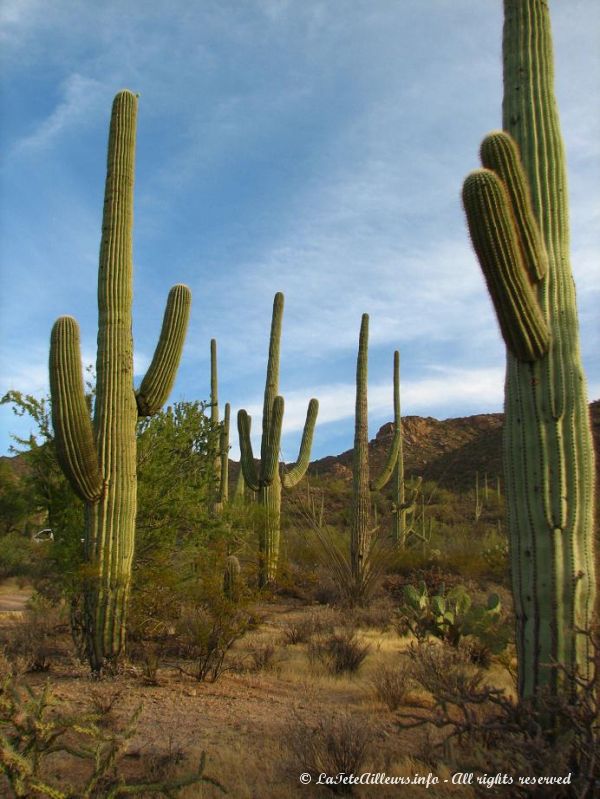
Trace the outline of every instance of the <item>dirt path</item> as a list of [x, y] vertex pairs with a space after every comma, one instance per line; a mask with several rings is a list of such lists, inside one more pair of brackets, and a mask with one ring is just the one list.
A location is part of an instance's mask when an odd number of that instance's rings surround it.
[[27, 585], [20, 587], [16, 578], [7, 578], [0, 583], [0, 613], [14, 611], [21, 611], [25, 610], [26, 605], [32, 594], [32, 587]]

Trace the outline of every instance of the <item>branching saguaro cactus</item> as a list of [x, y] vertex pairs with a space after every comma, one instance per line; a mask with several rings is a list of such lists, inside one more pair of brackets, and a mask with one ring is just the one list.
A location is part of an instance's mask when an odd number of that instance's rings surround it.
[[59, 318], [52, 329], [49, 365], [53, 423], [58, 453], [62, 468], [86, 506], [85, 555], [89, 566], [85, 591], [86, 630], [88, 658], [93, 672], [111, 670], [117, 665], [124, 643], [126, 609], [133, 555], [136, 514], [136, 424], [139, 416], [151, 415], [159, 410], [172, 388], [184, 341], [191, 300], [189, 289], [180, 284], [170, 290], [159, 340], [153, 359], [138, 391], [133, 389], [132, 294], [132, 238], [134, 169], [137, 96], [128, 91], [122, 91], [115, 97], [111, 117], [98, 284], [99, 327], [96, 371], [97, 378], [93, 425], [90, 419], [85, 398], [77, 322], [69, 316]]
[[[594, 524], [594, 460], [584, 377], [581, 362], [574, 286], [569, 261], [569, 242], [565, 161], [553, 86], [553, 60], [549, 13], [546, 0], [504, 0], [504, 70], [503, 131], [485, 138], [480, 152], [484, 169], [475, 171], [465, 181], [463, 197], [470, 233], [494, 304], [507, 350], [504, 450], [512, 580], [517, 622], [519, 693], [522, 698], [534, 697], [545, 687], [553, 693], [574, 692], [574, 685], [563, 675], [577, 669], [581, 678], [590, 680], [589, 630], [595, 603]], [[566, 668], [566, 673], [551, 667], [558, 662]]]
[[357, 362], [356, 385], [355, 430], [353, 457], [353, 485], [351, 515], [351, 536], [350, 551], [352, 575], [357, 587], [367, 578], [368, 556], [372, 544], [374, 529], [371, 525], [370, 516], [371, 491], [380, 491], [390, 479], [397, 464], [401, 441], [400, 397], [399, 388], [399, 352], [394, 352], [394, 434], [387, 459], [379, 476], [374, 480], [370, 481], [370, 473], [368, 443], [368, 339], [369, 317], [367, 313], [362, 315]]
[[242, 468], [245, 482], [251, 490], [257, 492], [257, 500], [264, 509], [264, 522], [260, 525], [259, 542], [260, 561], [259, 566], [259, 584], [261, 587], [276, 579], [279, 554], [281, 504], [281, 488], [293, 488], [303, 477], [309, 464], [314, 429], [318, 412], [318, 400], [310, 399], [297, 462], [288, 471], [279, 475], [279, 458], [281, 431], [284, 412], [284, 399], [278, 395], [279, 382], [280, 343], [284, 301], [283, 293], [277, 293], [274, 299], [263, 409], [261, 453], [260, 467], [256, 468], [250, 437], [250, 418], [244, 409], [238, 411], [238, 426]]
[[406, 548], [408, 537], [415, 532], [414, 521], [417, 498], [421, 483], [420, 477], [412, 490], [410, 499], [406, 499], [406, 486], [404, 466], [403, 435], [400, 403], [399, 352], [394, 352], [394, 432], [400, 431], [396, 462], [393, 470], [392, 491], [392, 539], [399, 550]]
[[211, 433], [214, 437], [213, 453], [214, 475], [215, 480], [211, 502], [211, 511], [216, 514], [220, 512], [228, 501], [229, 495], [228, 487], [229, 477], [229, 445], [230, 423], [230, 403], [225, 404], [223, 420], [220, 424], [219, 416], [218, 393], [217, 346], [216, 339], [211, 339], [211, 391], [210, 395], [211, 413]]

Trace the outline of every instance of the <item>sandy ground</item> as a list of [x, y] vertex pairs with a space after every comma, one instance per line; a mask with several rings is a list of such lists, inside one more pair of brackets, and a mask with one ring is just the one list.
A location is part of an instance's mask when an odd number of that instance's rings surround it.
[[[439, 789], [416, 786], [371, 786], [357, 789], [356, 797], [422, 797], [471, 796], [469, 789], [442, 783], [446, 773], [425, 764], [426, 740], [423, 730], [400, 730], [397, 715], [375, 698], [372, 680], [378, 666], [401, 659], [408, 643], [392, 630], [364, 629], [359, 633], [371, 649], [358, 675], [334, 677], [308, 659], [306, 644], [286, 645], [284, 631], [289, 622], [309, 613], [326, 613], [330, 610], [282, 602], [259, 608], [264, 617], [261, 626], [238, 642], [232, 656], [238, 667], [226, 672], [216, 683], [201, 683], [181, 673], [173, 662], [162, 665], [158, 673], [158, 685], [146, 685], [139, 668], [131, 667], [117, 677], [93, 682], [85, 668], [74, 659], [67, 632], [61, 632], [49, 672], [24, 676], [28, 684], [37, 688], [49, 681], [60, 708], [81, 717], [92, 708], [118, 694], [107, 721], [114, 728], [123, 727], [141, 704], [142, 708], [135, 735], [128, 744], [122, 768], [129, 776], [147, 775], [174, 752], [182, 755], [174, 767], [176, 775], [188, 772], [199, 762], [202, 752], [206, 753], [206, 773], [220, 780], [234, 799], [283, 799], [289, 797], [322, 797], [334, 795], [323, 787], [300, 784], [301, 765], [288, 744], [299, 727], [307, 740], [321, 720], [347, 713], [370, 731], [369, 752], [359, 771], [409, 774], [434, 772], [443, 780]], [[253, 652], [271, 643], [276, 651], [267, 667], [256, 671], [238, 664], [247, 663]], [[56, 780], [74, 779], [82, 767], [62, 759], [48, 771]], [[179, 798], [222, 796], [215, 787], [208, 785], [184, 788]], [[3, 608], [8, 604], [18, 608], [26, 599], [26, 590], [5, 588], [2, 594]], [[0, 623], [5, 632], [19, 622], [20, 615], [4, 613]]]
[[8, 578], [0, 583], [0, 613], [12, 611], [23, 611], [32, 593], [31, 587], [27, 586], [20, 586], [16, 578]]

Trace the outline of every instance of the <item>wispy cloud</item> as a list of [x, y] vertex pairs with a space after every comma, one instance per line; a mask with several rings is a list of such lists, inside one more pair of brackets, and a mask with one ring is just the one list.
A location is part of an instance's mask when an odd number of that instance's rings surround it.
[[[124, 85], [140, 92], [136, 178], [134, 326], [137, 374], [146, 369], [171, 283], [188, 282], [194, 293], [192, 320], [173, 399], [208, 397], [208, 341], [218, 338], [223, 401], [261, 406], [273, 293], [286, 293], [281, 356], [282, 389], [287, 401], [285, 445], [293, 454], [310, 394], [322, 400], [317, 449], [325, 455], [330, 431], [340, 429], [348, 447], [352, 441], [353, 375], [361, 313], [370, 313], [371, 417], [375, 425], [391, 417], [391, 352], [401, 349], [404, 412], [449, 415], [500, 407], [504, 349], [481, 274], [469, 243], [458, 194], [465, 174], [476, 165], [481, 135], [500, 124], [501, 72], [501, 5], [467, 0], [431, 4], [410, 0], [400, 4], [337, 0], [259, 0], [253, 3], [128, 2], [77, 3], [72, 0], [5, 0], [0, 11], [5, 82], [2, 146], [10, 156], [2, 173], [2, 362], [11, 387], [32, 391], [45, 367], [49, 329], [56, 315], [72, 312], [80, 321], [84, 352], [94, 352], [96, 331], [95, 291], [107, 125], [112, 95]], [[599, 385], [598, 337], [600, 129], [598, 87], [593, 79], [600, 15], [596, 0], [553, 5], [559, 98], [570, 169], [574, 272], [579, 295], [583, 354], [594, 385]]]
[[61, 92], [62, 98], [58, 104], [53, 110], [37, 127], [34, 131], [16, 142], [14, 146], [13, 155], [17, 154], [21, 151], [39, 151], [47, 148], [68, 129], [86, 123], [97, 111], [106, 94], [105, 88], [98, 80], [75, 73], [69, 76], [63, 83]]
[[[490, 409], [499, 410], [502, 406], [504, 369], [471, 369], [447, 368], [438, 366], [431, 369], [432, 374], [420, 379], [403, 381], [401, 389], [403, 415], [426, 415], [433, 410], [437, 412], [443, 405], [466, 408], [472, 412], [478, 409]], [[301, 432], [305, 423], [308, 401], [311, 396], [319, 398], [319, 411], [316, 436], [329, 424], [354, 419], [356, 386], [350, 383], [329, 383], [298, 391], [284, 392], [285, 403], [283, 453], [284, 459], [289, 460], [296, 457], [298, 436], [292, 434]], [[368, 387], [369, 415], [373, 424], [380, 425], [393, 418], [392, 379], [387, 382], [374, 383]], [[245, 408], [253, 420], [253, 446], [257, 452], [260, 445], [260, 429], [263, 407], [262, 398], [257, 398]], [[237, 433], [232, 436], [232, 457], [238, 457]], [[377, 429], [371, 429], [370, 434], [373, 438]], [[235, 407], [233, 418], [238, 411]]]

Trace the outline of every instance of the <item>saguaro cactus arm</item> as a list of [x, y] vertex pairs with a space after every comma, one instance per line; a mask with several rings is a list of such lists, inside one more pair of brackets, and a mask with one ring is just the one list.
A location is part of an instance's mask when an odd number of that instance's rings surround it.
[[532, 282], [540, 282], [548, 270], [548, 257], [540, 230], [533, 211], [529, 186], [521, 161], [517, 146], [512, 137], [503, 131], [493, 131], [484, 138], [480, 150], [480, 156], [483, 167], [491, 170], [498, 175], [507, 191], [511, 207], [525, 266]]
[[309, 403], [297, 462], [291, 467], [289, 471], [284, 473], [282, 477], [282, 483], [285, 488], [292, 488], [300, 481], [306, 472], [309, 464], [313, 438], [319, 406], [318, 399], [312, 398]]
[[479, 259], [496, 312], [503, 337], [508, 348], [519, 361], [529, 362], [538, 360], [548, 351], [550, 339], [549, 329], [537, 299], [533, 291], [524, 261], [508, 193], [500, 178], [491, 169], [474, 170], [466, 179], [463, 188], [463, 202], [473, 245]]
[[251, 419], [244, 409], [238, 410], [238, 430], [240, 449], [240, 464], [243, 474], [245, 482], [252, 491], [258, 491], [260, 487], [258, 475], [256, 468], [250, 435], [251, 427]]
[[245, 410], [241, 409], [238, 413], [238, 428], [241, 458], [241, 465], [246, 483], [251, 490], [256, 491], [273, 483], [278, 471], [281, 432], [284, 412], [284, 401], [282, 396], [275, 396], [270, 415], [269, 439], [271, 446], [268, 450], [263, 446], [263, 456], [261, 460], [260, 474], [257, 473], [250, 436], [250, 418]]
[[266, 452], [261, 460], [261, 470], [260, 481], [262, 485], [267, 486], [273, 482], [278, 472], [280, 448], [281, 435], [284, 411], [284, 399], [280, 396], [276, 396], [273, 402], [271, 414], [269, 435], [270, 447]]
[[400, 450], [402, 434], [400, 408], [399, 364], [399, 352], [395, 350], [394, 355], [394, 431], [393, 438], [386, 462], [380, 474], [376, 479], [371, 481], [371, 490], [376, 491], [380, 491], [389, 481], [392, 475], [398, 459]]
[[191, 293], [188, 287], [182, 284], [174, 285], [169, 293], [161, 331], [153, 359], [136, 395], [139, 416], [149, 416], [158, 412], [165, 402], [172, 388], [176, 375], [182, 351], [189, 318], [191, 302]]
[[64, 316], [57, 320], [52, 328], [50, 351], [50, 385], [52, 400], [52, 419], [58, 456], [61, 466], [77, 494], [85, 501], [95, 503], [103, 493], [103, 481], [99, 465], [89, 412], [85, 396], [81, 362], [78, 325], [74, 317]]

